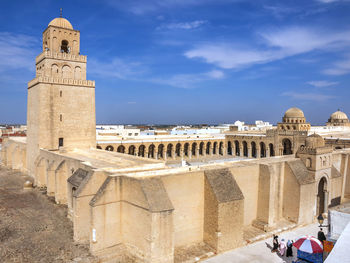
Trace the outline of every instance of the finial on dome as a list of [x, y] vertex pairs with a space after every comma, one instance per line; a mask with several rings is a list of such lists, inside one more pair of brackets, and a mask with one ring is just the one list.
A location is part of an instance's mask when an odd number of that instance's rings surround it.
[[62, 8], [60, 8], [60, 16], [62, 19]]

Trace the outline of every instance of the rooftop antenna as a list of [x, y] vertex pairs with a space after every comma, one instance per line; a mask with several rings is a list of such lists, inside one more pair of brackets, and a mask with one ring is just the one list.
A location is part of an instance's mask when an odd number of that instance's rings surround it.
[[62, 8], [60, 8], [60, 16], [62, 19]]

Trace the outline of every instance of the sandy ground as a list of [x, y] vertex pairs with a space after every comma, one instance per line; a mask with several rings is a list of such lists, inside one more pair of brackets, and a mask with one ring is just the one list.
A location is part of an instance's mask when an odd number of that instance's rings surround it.
[[27, 190], [23, 190], [23, 182], [28, 179], [19, 173], [0, 166], [0, 262], [51, 262], [98, 262], [98, 260], [89, 254], [88, 245], [79, 245], [73, 242], [73, 235], [72, 224], [66, 215], [67, 207], [55, 204], [46, 194], [37, 189]]

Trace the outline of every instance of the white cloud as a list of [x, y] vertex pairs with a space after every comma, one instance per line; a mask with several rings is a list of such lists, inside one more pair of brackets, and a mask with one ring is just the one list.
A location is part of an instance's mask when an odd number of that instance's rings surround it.
[[336, 75], [334, 76], [349, 74], [350, 72], [350, 55], [348, 55], [344, 60], [338, 61], [334, 63], [333, 64], [331, 67], [324, 70], [323, 73], [329, 75]]
[[167, 29], [169, 30], [180, 29], [189, 30], [198, 28], [203, 25], [207, 23], [207, 21], [203, 20], [197, 20], [195, 21], [190, 22], [174, 23], [164, 24], [158, 27], [157, 30]]
[[31, 71], [35, 71], [35, 56], [40, 53], [40, 40], [28, 35], [10, 33], [6, 32], [0, 32], [0, 58], [1, 56], [0, 65], [0, 71], [4, 71], [8, 69], [27, 69]]
[[225, 76], [223, 72], [218, 70], [213, 70], [208, 72], [195, 74], [179, 74], [172, 76], [168, 78], [156, 78], [150, 79], [150, 81], [155, 83], [160, 84], [171, 86], [178, 88], [195, 88], [199, 86], [202, 82], [212, 80], [216, 80], [224, 78]]
[[280, 95], [285, 96], [287, 96], [292, 98], [293, 99], [299, 100], [316, 101], [321, 102], [319, 101], [324, 101], [335, 98], [334, 96], [322, 94], [312, 93], [305, 93], [295, 92], [291, 91], [293, 92], [285, 92]]
[[142, 75], [146, 70], [140, 62], [130, 61], [115, 57], [111, 61], [107, 62], [102, 62], [98, 60], [90, 59], [89, 62], [89, 68], [88, 73], [94, 75], [98, 75], [104, 77], [109, 77], [121, 79], [128, 79], [132, 77]]
[[322, 81], [310, 81], [306, 83], [308, 84], [315, 87], [320, 88], [334, 86], [340, 84], [337, 82], [324, 81], [320, 80]]
[[264, 47], [252, 47], [242, 48], [237, 46], [237, 42], [219, 43], [208, 43], [200, 45], [184, 53], [187, 58], [198, 58], [203, 60], [208, 63], [213, 64], [222, 68], [231, 69], [235, 69], [249, 66], [255, 64], [262, 64], [292, 56], [318, 50], [334, 50], [346, 47], [350, 44], [350, 31], [335, 33], [329, 32], [325, 32], [309, 28], [297, 27], [291, 27], [280, 30], [260, 32], [258, 35], [262, 38]]

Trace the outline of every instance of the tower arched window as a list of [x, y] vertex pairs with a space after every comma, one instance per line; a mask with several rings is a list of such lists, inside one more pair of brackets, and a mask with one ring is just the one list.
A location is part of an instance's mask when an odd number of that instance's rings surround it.
[[61, 47], [61, 52], [64, 53], [69, 53], [69, 49], [68, 42], [67, 40], [62, 40]]

